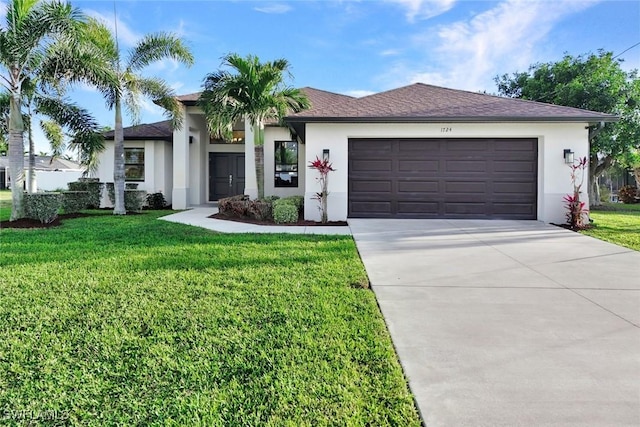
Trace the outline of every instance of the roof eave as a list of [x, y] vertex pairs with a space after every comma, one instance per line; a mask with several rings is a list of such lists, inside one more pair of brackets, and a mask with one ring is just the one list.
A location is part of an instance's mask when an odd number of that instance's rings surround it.
[[591, 117], [579, 116], [559, 117], [555, 116], [547, 117], [477, 117], [473, 116], [469, 117], [366, 117], [316, 117], [290, 116], [285, 118], [285, 122], [294, 123], [397, 123], [490, 123], [513, 122], [529, 122], [584, 123], [617, 122], [620, 117], [608, 116]]

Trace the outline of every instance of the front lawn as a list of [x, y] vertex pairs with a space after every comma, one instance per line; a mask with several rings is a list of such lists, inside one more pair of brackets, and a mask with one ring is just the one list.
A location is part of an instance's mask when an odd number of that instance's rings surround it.
[[4, 221], [9, 219], [11, 212], [11, 194], [10, 190], [0, 190], [0, 221]]
[[640, 207], [640, 205], [624, 205], [624, 210], [616, 211], [606, 211], [592, 210], [590, 215], [594, 222], [594, 227], [588, 230], [582, 231], [582, 233], [603, 240], [640, 251], [640, 209], [629, 209], [629, 207]]
[[33, 230], [7, 229], [0, 231], [0, 409], [0, 417], [5, 424], [90, 425], [153, 425], [250, 426], [384, 425], [419, 426], [420, 422], [373, 293], [360, 287], [367, 279], [352, 238], [339, 236], [253, 235], [215, 234], [201, 229], [155, 220], [168, 212], [151, 212], [119, 218], [108, 212], [95, 212], [92, 216], [65, 221], [61, 228]]

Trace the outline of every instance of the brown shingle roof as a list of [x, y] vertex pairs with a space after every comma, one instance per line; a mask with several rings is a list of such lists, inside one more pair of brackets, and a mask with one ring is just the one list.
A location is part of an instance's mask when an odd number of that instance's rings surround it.
[[355, 98], [321, 108], [313, 108], [287, 117], [285, 121], [294, 122], [320, 121], [376, 122], [412, 121], [416, 122], [465, 121], [487, 121], [491, 122], [504, 121], [616, 121], [616, 116], [586, 110], [517, 99], [507, 98], [416, 83], [411, 85], [359, 98]]
[[[124, 128], [124, 139], [133, 140], [164, 140], [171, 141], [173, 137], [173, 131], [171, 128], [170, 121], [167, 120], [150, 124], [143, 124]], [[114, 131], [112, 130], [104, 133], [105, 140], [114, 140]]]
[[[347, 100], [355, 99], [353, 97], [308, 87], [299, 89], [305, 94], [309, 100], [313, 109], [320, 109], [328, 107], [337, 103], [343, 102]], [[188, 94], [176, 97], [176, 99], [186, 105], [196, 105], [201, 92]]]

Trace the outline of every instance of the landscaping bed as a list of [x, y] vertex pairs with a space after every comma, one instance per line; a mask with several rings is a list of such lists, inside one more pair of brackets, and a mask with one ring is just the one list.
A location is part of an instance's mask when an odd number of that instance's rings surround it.
[[52, 418], [5, 419], [9, 425], [34, 424], [99, 426], [106, 425], [302, 425], [384, 425], [420, 426], [420, 420], [374, 296], [352, 238], [345, 236], [235, 234], [219, 234], [195, 227], [155, 220], [167, 212], [149, 212], [131, 216], [114, 216], [110, 212], [92, 211], [90, 216], [65, 220], [61, 226], [46, 230], [2, 230], [0, 266], [0, 393], [0, 408], [8, 408], [4, 418], [18, 413]]
[[329, 221], [326, 223], [305, 220], [301, 215], [296, 222], [277, 224], [271, 220], [259, 220], [255, 218], [247, 217], [239, 217], [226, 215], [218, 213], [209, 216], [209, 218], [225, 220], [260, 225], [297, 226], [348, 226], [347, 221]]

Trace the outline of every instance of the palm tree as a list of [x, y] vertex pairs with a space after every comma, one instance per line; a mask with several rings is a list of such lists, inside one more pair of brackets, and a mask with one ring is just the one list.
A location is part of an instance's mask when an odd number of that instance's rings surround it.
[[[82, 14], [70, 5], [61, 1], [11, 0], [7, 6], [5, 27], [0, 28], [0, 83], [6, 90], [9, 96], [9, 111], [7, 127], [9, 138], [9, 166], [12, 183], [12, 202], [11, 221], [23, 217], [24, 149], [24, 138], [25, 124], [22, 113], [25, 105], [32, 102], [36, 109], [54, 115], [60, 123], [76, 130], [79, 140], [97, 138], [91, 135], [97, 130], [97, 122], [83, 120], [91, 117], [85, 111], [65, 100], [47, 95], [62, 87], [82, 80], [102, 85], [112, 80], [108, 72], [103, 66], [95, 46], [84, 41], [85, 27]], [[28, 94], [23, 91], [32, 82], [38, 82], [33, 93]]]
[[107, 106], [115, 111], [114, 146], [114, 173], [115, 201], [114, 214], [122, 215], [126, 213], [124, 203], [125, 169], [122, 111], [123, 103], [135, 124], [139, 123], [140, 108], [142, 97], [146, 96], [165, 109], [165, 114], [171, 121], [174, 129], [181, 127], [181, 109], [174, 92], [162, 79], [143, 77], [138, 73], [154, 62], [165, 59], [172, 59], [188, 66], [192, 65], [194, 61], [192, 54], [179, 37], [168, 33], [157, 33], [144, 36], [127, 54], [124, 62], [116, 39], [104, 25], [93, 20], [93, 40], [107, 56], [112, 71], [117, 77], [117, 82], [110, 87], [105, 87], [102, 92], [107, 102]]
[[286, 85], [285, 74], [291, 77], [289, 61], [282, 59], [261, 63], [257, 56], [249, 55], [243, 58], [237, 54], [229, 54], [223, 57], [223, 66], [229, 67], [232, 71], [222, 70], [206, 75], [204, 83], [204, 90], [199, 99], [199, 103], [205, 115], [210, 132], [214, 135], [224, 137], [228, 135], [235, 121], [247, 119], [253, 130], [256, 160], [255, 164], [259, 199], [264, 196], [264, 123], [269, 120], [280, 120], [289, 113], [296, 112], [309, 108], [310, 104], [304, 93], [299, 90]]

